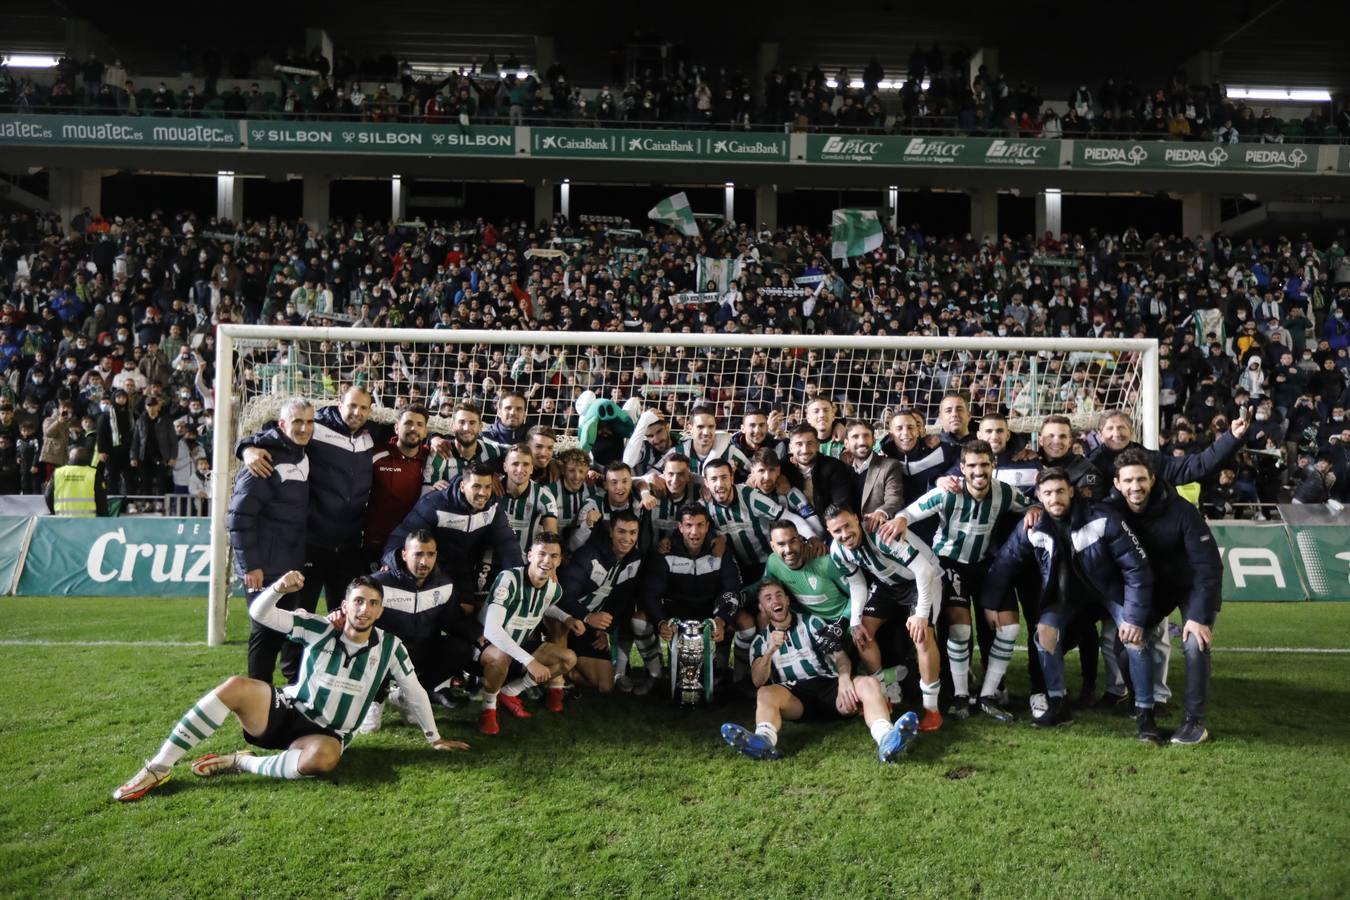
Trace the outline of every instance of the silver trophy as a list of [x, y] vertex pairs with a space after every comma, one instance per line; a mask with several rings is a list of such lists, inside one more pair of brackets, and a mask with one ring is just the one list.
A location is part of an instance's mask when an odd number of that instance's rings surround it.
[[714, 686], [714, 626], [712, 620], [676, 620], [671, 623], [675, 632], [669, 644], [671, 683], [671, 700], [682, 705], [696, 705], [711, 700]]

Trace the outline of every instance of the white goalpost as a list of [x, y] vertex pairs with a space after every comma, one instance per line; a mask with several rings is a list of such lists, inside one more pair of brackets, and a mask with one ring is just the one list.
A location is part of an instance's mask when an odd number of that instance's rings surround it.
[[530, 420], [569, 435], [576, 428], [575, 398], [587, 390], [621, 404], [634, 396], [645, 406], [659, 408], [678, 427], [692, 406], [714, 407], [720, 429], [735, 431], [746, 408], [774, 405], [799, 420], [804, 403], [819, 395], [835, 401], [841, 417], [867, 418], [884, 433], [890, 412], [906, 406], [920, 411], [932, 428], [942, 394], [958, 390], [968, 394], [974, 418], [995, 410], [1007, 413], [1013, 431], [1035, 432], [1046, 414], [1066, 414], [1079, 432], [1094, 428], [1102, 411], [1119, 408], [1128, 411], [1144, 446], [1159, 447], [1159, 346], [1153, 339], [1069, 339], [816, 336], [810, 335], [488, 331], [222, 325], [217, 329], [211, 520], [211, 570], [207, 634], [209, 645], [223, 644], [232, 569], [226, 517], [236, 465], [233, 452], [236, 441], [274, 418], [284, 399], [300, 395], [322, 406], [334, 402], [347, 384], [363, 384], [374, 396], [373, 420], [391, 421], [397, 407], [418, 403], [430, 408], [432, 432], [449, 425], [436, 414], [441, 404], [470, 398], [482, 404], [487, 425], [498, 390], [517, 389], [528, 396]]

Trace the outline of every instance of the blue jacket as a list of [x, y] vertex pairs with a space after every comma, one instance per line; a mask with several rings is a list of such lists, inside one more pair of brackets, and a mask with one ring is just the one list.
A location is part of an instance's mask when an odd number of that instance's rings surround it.
[[[1143, 449], [1150, 455], [1153, 469], [1162, 481], [1174, 486], [1202, 480], [1216, 474], [1240, 447], [1240, 441], [1229, 432], [1225, 432], [1201, 452], [1179, 457], [1164, 456], [1157, 451], [1147, 450], [1136, 442], [1132, 442], [1124, 449]], [[1087, 455], [1087, 460], [1098, 468], [1108, 488], [1114, 480], [1114, 461], [1121, 451], [1113, 451], [1103, 443]]]
[[642, 554], [637, 545], [622, 561], [616, 556], [610, 535], [600, 532], [576, 551], [558, 573], [558, 580], [565, 595], [558, 605], [575, 618], [582, 619], [591, 612], [621, 613], [631, 605], [631, 598], [638, 584], [642, 565]]
[[1139, 537], [1154, 570], [1165, 575], [1169, 590], [1156, 595], [1149, 624], [1155, 623], [1179, 607], [1185, 618], [1206, 625], [1213, 625], [1221, 604], [1223, 567], [1214, 538], [1201, 513], [1167, 484], [1158, 479], [1153, 487], [1144, 510], [1139, 514], [1131, 513], [1125, 499], [1115, 490], [1106, 502], [1118, 512]]
[[410, 646], [437, 636], [467, 618], [453, 597], [454, 587], [453, 579], [438, 566], [420, 587], [399, 559], [396, 567], [383, 569], [372, 577], [384, 587], [383, 610], [377, 626], [393, 634]]
[[[1077, 574], [1105, 598], [1123, 603], [1125, 621], [1143, 627], [1149, 623], [1153, 604], [1153, 576], [1145, 550], [1136, 535], [1113, 507], [1079, 501], [1070, 506], [1070, 531], [1075, 548], [1073, 560]], [[985, 581], [981, 604], [987, 609], [999, 608], [1021, 572], [1033, 563], [1038, 569], [1041, 595], [1045, 596], [1055, 575], [1055, 542], [1049, 517], [1046, 513], [1031, 531], [1018, 526], [996, 555]]]
[[273, 474], [265, 479], [256, 478], [245, 468], [240, 469], [235, 480], [227, 517], [227, 525], [234, 550], [236, 571], [241, 575], [255, 569], [262, 569], [266, 583], [270, 583], [289, 571], [304, 568], [306, 540], [306, 521], [310, 495], [309, 482], [310, 463], [305, 449], [295, 444], [274, 426], [250, 438], [251, 445], [267, 450], [272, 456]]
[[452, 574], [463, 575], [475, 570], [481, 561], [484, 550], [490, 547], [494, 550], [493, 569], [498, 570], [523, 566], [524, 560], [519, 541], [497, 497], [491, 498], [483, 511], [473, 510], [464, 498], [461, 487], [462, 476], [455, 476], [445, 489], [425, 494], [391, 534], [385, 544], [383, 562], [387, 567], [397, 568], [401, 563], [397, 554], [409, 532], [421, 529], [429, 530], [437, 540], [439, 558]]
[[[373, 458], [377, 444], [368, 424], [354, 436], [343, 420], [337, 406], [331, 406], [316, 410], [314, 434], [307, 448], [312, 467], [312, 487], [308, 521], [308, 543], [331, 550], [355, 549], [361, 546], [373, 472]], [[245, 438], [236, 449], [236, 455], [242, 457], [243, 447], [259, 446], [254, 438]]]

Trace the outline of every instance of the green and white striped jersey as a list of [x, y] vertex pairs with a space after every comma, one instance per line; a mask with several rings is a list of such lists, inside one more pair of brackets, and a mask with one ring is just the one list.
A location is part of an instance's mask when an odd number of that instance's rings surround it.
[[984, 498], [976, 500], [963, 489], [960, 493], [950, 493], [939, 487], [929, 491], [909, 505], [901, 513], [911, 525], [936, 514], [940, 517], [932, 549], [938, 556], [963, 563], [980, 562], [991, 557], [997, 549], [992, 542], [992, 533], [1004, 511], [1019, 513], [1027, 508], [1015, 487], [1001, 481], [994, 481]]
[[[538, 628], [544, 616], [563, 596], [563, 589], [556, 580], [550, 579], [542, 588], [537, 588], [530, 582], [526, 566], [501, 571], [492, 584], [488, 602], [482, 610], [485, 623], [492, 607], [498, 607], [504, 614], [501, 625], [507, 636], [515, 645], [523, 645]], [[485, 636], [492, 637], [485, 628]]]
[[284, 688], [295, 709], [317, 724], [332, 729], [340, 735], [344, 745], [349, 742], [385, 677], [393, 667], [397, 675], [413, 676], [413, 667], [405, 647], [395, 635], [374, 628], [366, 645], [356, 646], [344, 639], [342, 632], [334, 628], [322, 617], [303, 611], [288, 611], [293, 620], [287, 638], [304, 646], [297, 682]]
[[793, 570], [775, 553], [769, 556], [765, 566], [765, 578], [773, 578], [783, 583], [794, 605], [798, 610], [831, 622], [836, 621], [849, 613], [849, 596], [844, 573], [830, 556], [819, 556], [808, 561], [799, 569]]
[[504, 510], [512, 528], [517, 534], [523, 553], [527, 553], [541, 521], [549, 517], [558, 518], [557, 504], [550, 487], [531, 482], [525, 491], [518, 497], [512, 496], [508, 490], [501, 498], [500, 505]]
[[678, 451], [690, 459], [690, 472], [702, 476], [704, 465], [715, 459], [726, 459], [740, 472], [749, 472], [749, 458], [730, 440], [730, 436], [719, 433], [711, 451], [701, 457], [695, 451], [692, 437], [683, 439], [668, 453]]
[[650, 514], [654, 532], [657, 538], [668, 536], [676, 530], [678, 523], [678, 514], [680, 509], [689, 503], [697, 504], [701, 503], [697, 479], [693, 479], [686, 489], [683, 496], [679, 498], [673, 498], [668, 493], [664, 496], [658, 498], [658, 505]]
[[583, 483], [582, 487], [574, 491], [568, 489], [565, 482], [561, 479], [551, 483], [547, 486], [554, 498], [557, 511], [558, 525], [560, 531], [564, 531], [575, 524], [582, 506], [588, 500], [597, 496], [596, 489]]
[[[830, 656], [820, 651], [815, 635], [824, 628], [826, 623], [813, 615], [794, 615], [785, 640], [772, 657], [773, 674], [771, 683], [785, 684], [817, 678], [837, 676], [837, 671]], [[770, 627], [759, 631], [751, 643], [751, 664], [767, 654]]]
[[820, 443], [819, 453], [836, 459], [842, 459], [846, 449], [844, 441], [828, 440]]
[[856, 549], [848, 549], [836, 540], [831, 543], [830, 556], [844, 573], [850, 590], [851, 625], [860, 624], [862, 612], [867, 600], [868, 588], [863, 572], [879, 583], [893, 586], [909, 581], [914, 582], [917, 594], [915, 614], [929, 616], [940, 598], [941, 584], [941, 571], [935, 556], [922, 539], [908, 531], [897, 541], [884, 541], [864, 529], [861, 542]]
[[431, 485], [443, 480], [448, 481], [457, 475], [461, 475], [471, 462], [490, 462], [503, 456], [506, 448], [495, 442], [479, 437], [475, 452], [468, 457], [460, 456], [457, 442], [451, 441], [450, 459], [447, 459], [436, 453], [431, 454], [425, 466], [423, 477], [424, 484]]
[[735, 485], [731, 502], [723, 505], [710, 498], [705, 504], [717, 533], [726, 534], [738, 562], [743, 567], [756, 568], [770, 556], [771, 550], [769, 540], [771, 525], [783, 514], [783, 507], [767, 494], [746, 485]]

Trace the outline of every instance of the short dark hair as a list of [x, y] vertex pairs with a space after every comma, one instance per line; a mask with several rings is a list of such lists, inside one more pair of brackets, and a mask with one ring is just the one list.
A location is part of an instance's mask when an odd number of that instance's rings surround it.
[[1067, 470], [1061, 467], [1056, 466], [1043, 469], [1038, 473], [1035, 482], [1036, 487], [1040, 486], [1044, 483], [1051, 481], [1063, 481], [1072, 486], [1072, 481]]
[[632, 476], [632, 468], [626, 463], [620, 460], [616, 460], [606, 463], [603, 470], [606, 476], [611, 473], [618, 472], [626, 473]]
[[611, 512], [609, 516], [611, 528], [616, 523], [624, 522], [636, 524], [640, 526], [641, 522], [640, 518], [635, 513], [628, 509], [621, 509]]
[[857, 511], [847, 504], [830, 504], [826, 509], [823, 517], [826, 522], [845, 514], [858, 515]]
[[992, 411], [983, 414], [980, 420], [980, 425], [987, 421], [1001, 421], [1007, 424], [1008, 420], [1007, 416], [1000, 412]]
[[1068, 426], [1071, 432], [1073, 431], [1072, 421], [1067, 416], [1060, 414], [1054, 414], [1044, 417], [1040, 425], [1042, 431], [1046, 425], [1054, 424]]
[[482, 416], [482, 411], [478, 405], [468, 400], [461, 400], [456, 402], [453, 408], [453, 412], [458, 412], [462, 411], [476, 414], [481, 420]]
[[987, 456], [992, 460], [996, 460], [996, 455], [988, 442], [980, 439], [973, 439], [965, 442], [961, 445], [960, 458], [963, 461], [967, 455], [983, 455]]
[[818, 441], [820, 440], [819, 434], [815, 427], [806, 422], [802, 422], [795, 426], [790, 432], [790, 437], [794, 437], [808, 433]]
[[525, 436], [527, 442], [532, 440], [537, 437], [545, 438], [556, 441], [557, 436], [555, 431], [552, 427], [545, 425], [535, 425], [528, 429]]
[[562, 540], [559, 534], [555, 532], [540, 532], [533, 537], [530, 546], [532, 548], [536, 546], [562, 546]]
[[512, 398], [517, 398], [528, 404], [526, 395], [520, 391], [512, 388], [510, 389], [503, 389], [498, 392], [496, 402], [499, 406], [505, 399]]
[[358, 588], [369, 588], [374, 590], [382, 601], [384, 594], [384, 587], [370, 575], [358, 575], [349, 582], [344, 592], [344, 600], [350, 595], [353, 589]]
[[425, 419], [429, 419], [430, 415], [426, 407], [421, 405], [410, 405], [403, 408], [400, 413], [400, 418], [405, 415], [410, 413], [421, 416]]
[[471, 461], [466, 467], [462, 474], [477, 477], [495, 477], [498, 473], [490, 463], [482, 461]]
[[1141, 448], [1133, 447], [1124, 450], [1116, 457], [1113, 466], [1114, 473], [1118, 475], [1123, 468], [1129, 466], [1141, 466], [1146, 468], [1151, 476], [1155, 475], [1153, 462], [1148, 452]]
[[427, 529], [417, 529], [409, 532], [403, 541], [405, 545], [410, 542], [421, 543], [435, 543], [435, 538], [432, 532]]
[[711, 523], [711, 516], [705, 507], [698, 503], [687, 503], [678, 510], [677, 521], [682, 520], [689, 516], [699, 516], [705, 518]]
[[796, 525], [792, 520], [785, 518], [778, 518], [770, 525], [770, 533], [777, 530], [786, 529], [793, 531], [795, 533], [800, 534]]
[[716, 412], [713, 407], [706, 405], [699, 405], [689, 410], [688, 416], [688, 420], [692, 421], [695, 416], [702, 415], [708, 415], [716, 418]]
[[713, 468], [723, 468], [732, 469], [732, 464], [727, 459], [719, 457], [709, 460], [703, 464], [702, 473], [705, 477]]
[[688, 466], [692, 464], [688, 456], [677, 451], [666, 454], [662, 461], [662, 466], [671, 462], [682, 463]]
[[858, 418], [849, 418], [845, 424], [845, 434], [851, 431], [855, 428], [864, 428], [870, 433], [875, 434], [875, 428], [872, 423], [864, 419]]
[[758, 450], [751, 456], [750, 461], [751, 466], [757, 464], [769, 469], [781, 469], [782, 462], [776, 451], [770, 448], [765, 447]]
[[533, 455], [528, 445], [524, 443], [518, 443], [507, 447], [503, 454], [503, 460], [512, 453], [520, 454], [530, 458], [533, 462]]

